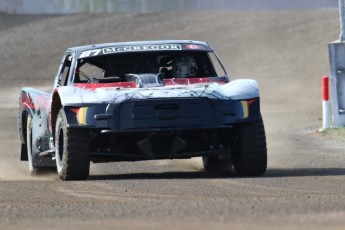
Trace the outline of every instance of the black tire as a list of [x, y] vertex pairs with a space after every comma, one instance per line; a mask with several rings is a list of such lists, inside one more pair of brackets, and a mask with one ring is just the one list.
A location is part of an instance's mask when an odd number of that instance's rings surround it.
[[90, 160], [89, 157], [89, 133], [86, 131], [74, 129], [67, 129], [67, 125], [63, 110], [61, 109], [58, 114], [56, 122], [55, 131], [55, 142], [56, 152], [55, 154], [57, 170], [59, 177], [63, 180], [85, 180], [89, 175]]
[[240, 124], [238, 127], [239, 151], [236, 151], [233, 155], [233, 162], [235, 173], [240, 176], [260, 176], [264, 174], [266, 170], [267, 166], [267, 154], [266, 139], [263, 121], [261, 120], [256, 122]]
[[35, 175], [38, 173], [39, 169], [39, 168], [34, 165], [34, 162], [32, 154], [32, 117], [29, 113], [29, 115], [27, 115], [26, 129], [26, 137], [27, 155], [29, 167], [29, 171], [31, 175]]
[[211, 173], [228, 174], [232, 172], [232, 163], [231, 159], [220, 159], [220, 157], [218, 156], [206, 156], [202, 157], [203, 164], [205, 171]]

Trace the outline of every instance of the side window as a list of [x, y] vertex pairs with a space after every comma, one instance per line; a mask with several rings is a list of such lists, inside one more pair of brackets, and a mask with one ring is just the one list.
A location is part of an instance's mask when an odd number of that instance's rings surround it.
[[[91, 79], [93, 78], [100, 79], [104, 77], [104, 70], [86, 61], [82, 61], [82, 62], [81, 66], [80, 63], [78, 64], [79, 68], [79, 76], [80, 82], [86, 82]], [[78, 79], [75, 79], [75, 82], [78, 82]]]
[[65, 60], [60, 74], [59, 85], [60, 86], [66, 86], [68, 81], [68, 78], [70, 71], [72, 56], [70, 55], [68, 55]]

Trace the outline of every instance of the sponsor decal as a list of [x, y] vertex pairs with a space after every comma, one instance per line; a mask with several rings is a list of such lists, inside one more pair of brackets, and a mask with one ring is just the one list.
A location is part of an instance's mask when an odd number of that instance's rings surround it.
[[204, 47], [200, 45], [192, 45], [190, 44], [185, 46], [187, 47], [185, 48], [190, 49], [204, 49]]
[[82, 52], [82, 53], [79, 58], [90, 57], [100, 55], [112, 54], [115, 53], [127, 52], [148, 51], [154, 51], [175, 50], [182, 50], [182, 49], [181, 45], [175, 44], [164, 44], [160, 45], [147, 45], [129, 46], [125, 46], [109, 47], [101, 49], [90, 50]]
[[101, 49], [97, 49], [93, 50], [90, 50], [82, 52], [82, 55], [81, 53], [80, 58], [82, 58], [96, 56], [103, 50]]

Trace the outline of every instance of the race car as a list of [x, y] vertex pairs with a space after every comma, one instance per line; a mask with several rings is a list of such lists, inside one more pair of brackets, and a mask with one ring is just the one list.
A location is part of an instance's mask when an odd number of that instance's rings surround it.
[[96, 163], [126, 161], [137, 161], [161, 159], [180, 159], [196, 157], [202, 157], [204, 169], [208, 172], [217, 173], [235, 172], [238, 176], [259, 176], [265, 173], [267, 165], [267, 153], [265, 132], [260, 109], [259, 89], [256, 81], [248, 79], [230, 80], [225, 69], [209, 43], [199, 41], [179, 40], [165, 40], [161, 41], [145, 41], [99, 44], [68, 48], [63, 57], [55, 78], [52, 93], [44, 92], [30, 88], [22, 88], [20, 93], [18, 119], [18, 129], [21, 142], [21, 160], [28, 161], [31, 174], [47, 167], [56, 167], [58, 175], [62, 180], [86, 180], [89, 175], [90, 162]]

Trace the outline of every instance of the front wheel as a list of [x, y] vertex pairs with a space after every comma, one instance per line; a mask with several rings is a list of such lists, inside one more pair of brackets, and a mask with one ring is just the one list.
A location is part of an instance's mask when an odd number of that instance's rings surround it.
[[264, 174], [266, 170], [267, 166], [267, 154], [266, 139], [264, 127], [262, 119], [260, 121], [249, 123], [243, 123], [238, 126], [238, 134], [239, 150], [234, 153], [233, 158], [233, 162], [235, 173], [240, 176], [260, 176]]
[[57, 170], [59, 177], [63, 180], [85, 180], [89, 175], [90, 160], [89, 157], [89, 133], [81, 130], [67, 129], [67, 124], [63, 109], [62, 108], [59, 112], [56, 122], [55, 135], [55, 144], [56, 152], [55, 154]]

